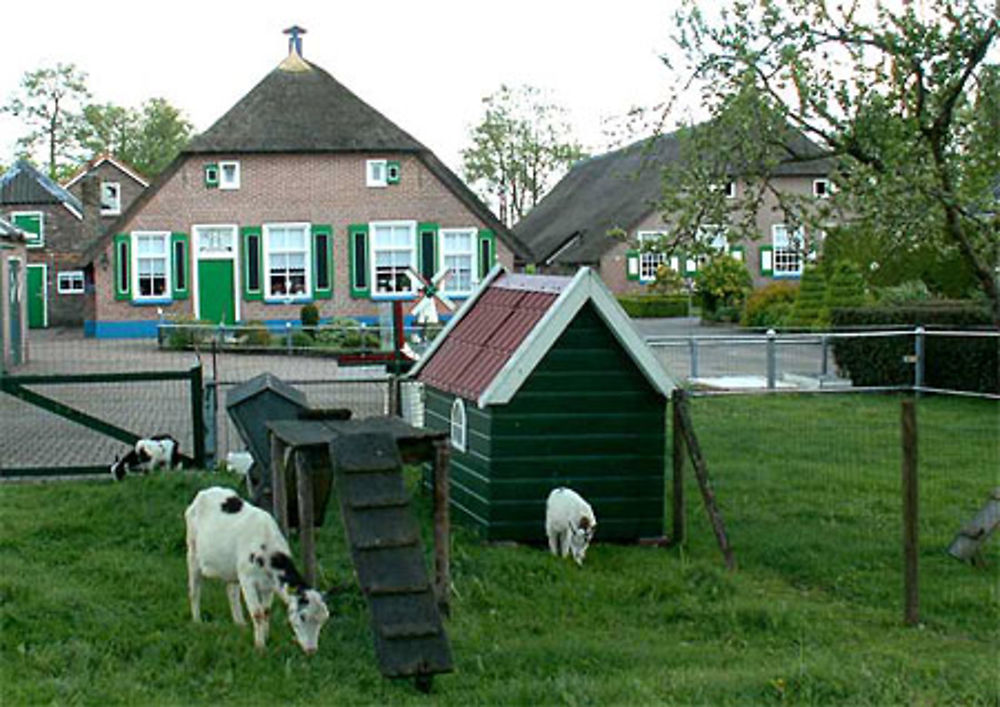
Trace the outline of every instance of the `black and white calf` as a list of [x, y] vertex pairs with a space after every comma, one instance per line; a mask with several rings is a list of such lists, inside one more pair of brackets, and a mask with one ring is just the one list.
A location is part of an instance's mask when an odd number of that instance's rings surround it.
[[185, 512], [186, 525], [189, 598], [193, 621], [200, 622], [200, 590], [202, 577], [219, 578], [227, 583], [227, 592], [233, 619], [238, 624], [245, 625], [240, 598], [240, 590], [253, 620], [255, 647], [264, 649], [269, 628], [270, 606], [276, 592], [286, 604], [288, 619], [298, 643], [307, 654], [317, 651], [319, 632], [330, 614], [320, 592], [307, 586], [292, 561], [288, 543], [270, 514], [242, 500], [232, 488], [212, 487], [199, 492]]
[[117, 457], [109, 469], [113, 478], [118, 481], [122, 480], [127, 473], [135, 471], [149, 472], [161, 467], [168, 469], [180, 469], [180, 454], [178, 442], [171, 435], [162, 434], [138, 440], [132, 449], [122, 458]]

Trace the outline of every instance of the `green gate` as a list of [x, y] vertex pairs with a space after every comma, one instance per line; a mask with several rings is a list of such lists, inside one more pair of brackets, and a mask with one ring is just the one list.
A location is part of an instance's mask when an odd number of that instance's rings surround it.
[[[0, 392], [11, 395], [23, 401], [107, 436], [131, 445], [140, 439], [140, 435], [72, 407], [28, 388], [49, 385], [90, 385], [102, 383], [110, 383], [189, 380], [193, 445], [193, 457], [181, 455], [185, 465], [201, 468], [205, 466], [206, 453], [203, 402], [203, 372], [200, 364], [186, 371], [171, 371], [50, 375], [0, 375]], [[78, 475], [107, 474], [107, 465], [95, 466], [39, 467], [11, 468], [0, 467], [0, 478], [17, 477], [73, 476]]]

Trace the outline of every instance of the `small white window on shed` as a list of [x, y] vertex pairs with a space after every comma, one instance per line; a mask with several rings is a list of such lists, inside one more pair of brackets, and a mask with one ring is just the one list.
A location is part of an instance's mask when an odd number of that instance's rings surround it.
[[460, 398], [456, 398], [452, 405], [450, 419], [451, 445], [463, 453], [466, 449], [467, 431], [467, 421], [464, 401]]
[[387, 160], [366, 160], [366, 185], [369, 187], [384, 187], [388, 185]]

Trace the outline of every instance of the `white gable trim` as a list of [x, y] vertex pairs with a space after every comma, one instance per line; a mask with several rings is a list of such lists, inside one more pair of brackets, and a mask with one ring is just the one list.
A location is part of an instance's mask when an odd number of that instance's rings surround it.
[[407, 374], [406, 378], [415, 378], [424, 365], [431, 359], [437, 350], [457, 324], [474, 305], [485, 291], [499, 275], [507, 271], [501, 264], [497, 262], [482, 280], [477, 288], [464, 302], [457, 312], [450, 318], [448, 322], [414, 366], [410, 370]]
[[676, 386], [635, 330], [630, 320], [595, 272], [585, 267], [580, 269], [542, 318], [528, 335], [477, 401], [479, 407], [507, 404], [513, 397], [587, 301], [593, 302], [600, 316], [610, 328], [613, 334], [643, 373], [651, 385], [667, 398]]
[[68, 188], [105, 162], [109, 162], [113, 165], [145, 188], [149, 186], [148, 182], [132, 170], [127, 167], [110, 156], [103, 156], [90, 166], [86, 166], [74, 176], [71, 180], [64, 184], [64, 188]]

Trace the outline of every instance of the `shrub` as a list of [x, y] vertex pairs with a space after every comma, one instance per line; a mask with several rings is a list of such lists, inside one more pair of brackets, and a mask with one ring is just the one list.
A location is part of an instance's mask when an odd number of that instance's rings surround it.
[[302, 306], [300, 312], [300, 318], [303, 329], [311, 335], [315, 335], [315, 327], [318, 326], [320, 317], [318, 308], [315, 304], [309, 303]]
[[687, 295], [645, 295], [622, 295], [617, 298], [619, 302], [630, 317], [641, 318], [647, 318], [656, 317], [660, 318], [689, 316], [689, 300]]
[[245, 343], [247, 346], [267, 348], [271, 346], [273, 338], [271, 333], [262, 321], [251, 321], [246, 323], [244, 330], [245, 334]]
[[826, 306], [827, 312], [834, 308], [861, 307], [865, 302], [865, 284], [860, 271], [856, 264], [849, 261], [839, 261], [834, 264], [833, 270], [829, 277], [826, 293]]
[[793, 306], [798, 293], [799, 287], [798, 283], [786, 281], [776, 281], [752, 292], [748, 298], [741, 317], [742, 326], [768, 328], [786, 326], [791, 316]]
[[378, 350], [380, 346], [380, 340], [377, 333], [364, 329], [357, 321], [348, 317], [336, 317], [326, 326], [317, 330], [316, 337], [316, 343], [322, 347], [340, 350], [351, 350], [355, 349]]
[[883, 306], [902, 305], [929, 301], [932, 296], [926, 284], [920, 280], [915, 280], [888, 287], [880, 288], [875, 292], [878, 303]]
[[174, 318], [170, 321], [171, 326], [168, 333], [167, 344], [168, 348], [182, 350], [201, 345], [211, 340], [215, 332], [211, 322], [181, 315]]
[[314, 336], [303, 330], [294, 330], [291, 334], [291, 346], [296, 349], [316, 347], [315, 346]]
[[711, 315], [721, 307], [741, 307], [752, 288], [752, 279], [747, 269], [743, 263], [730, 256], [720, 256], [712, 259], [701, 268], [695, 276], [695, 286], [703, 308], [703, 314]]
[[[927, 387], [1000, 394], [1000, 354], [995, 337], [986, 337], [926, 336], [925, 341], [924, 382]], [[868, 307], [832, 310], [833, 325], [846, 328], [907, 326], [946, 327], [961, 329], [993, 328], [988, 307], [962, 302], [938, 301], [919, 306], [895, 307]], [[904, 357], [914, 353], [913, 336], [881, 338], [839, 339], [834, 343], [834, 355], [838, 366], [859, 386], [884, 385], [910, 385], [914, 379], [913, 364], [904, 362]]]
[[826, 281], [821, 270], [814, 265], [808, 265], [803, 271], [797, 296], [793, 307], [789, 325], [794, 327], [813, 328], [826, 328], [829, 324], [829, 311], [826, 306]]

